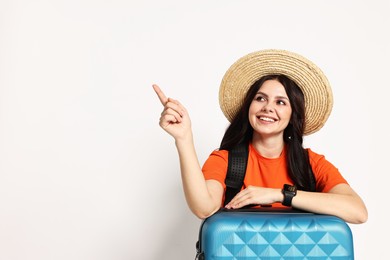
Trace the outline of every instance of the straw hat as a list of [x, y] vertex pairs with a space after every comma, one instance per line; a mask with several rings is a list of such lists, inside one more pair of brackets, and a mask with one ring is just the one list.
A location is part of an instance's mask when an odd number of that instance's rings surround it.
[[309, 135], [319, 130], [325, 123], [331, 112], [333, 104], [333, 97], [331, 88], [327, 79], [321, 70], [313, 63], [300, 55], [284, 50], [269, 49], [255, 52], [246, 55], [237, 60], [227, 71], [222, 80], [219, 92], [219, 101], [221, 109], [228, 120], [231, 121], [242, 105], [245, 95], [254, 82], [264, 76], [274, 74], [282, 74], [290, 78], [300, 87], [304, 94], [305, 98], [305, 106], [306, 122], [304, 134]]

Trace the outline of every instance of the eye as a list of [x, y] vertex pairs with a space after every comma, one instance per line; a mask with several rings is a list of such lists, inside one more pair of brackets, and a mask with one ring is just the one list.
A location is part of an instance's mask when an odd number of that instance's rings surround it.
[[254, 100], [258, 101], [262, 102], [260, 101], [265, 101], [265, 99], [262, 95], [258, 95], [254, 97], [256, 98]]
[[277, 104], [282, 105], [286, 105], [286, 102], [283, 100], [279, 100], [278, 99]]

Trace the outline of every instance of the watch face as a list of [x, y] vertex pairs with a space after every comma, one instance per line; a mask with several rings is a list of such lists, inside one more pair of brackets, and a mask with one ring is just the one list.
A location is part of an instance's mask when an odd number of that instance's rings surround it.
[[285, 184], [284, 186], [284, 190], [288, 191], [289, 192], [295, 192], [296, 190], [296, 186], [292, 186], [292, 185]]
[[294, 191], [294, 187], [293, 186], [289, 186], [288, 188], [288, 192], [289, 191], [293, 192]]

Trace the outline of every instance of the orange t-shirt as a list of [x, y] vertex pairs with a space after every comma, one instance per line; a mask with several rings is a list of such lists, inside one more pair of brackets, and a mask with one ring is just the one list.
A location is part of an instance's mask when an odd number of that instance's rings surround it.
[[[257, 186], [282, 189], [284, 183], [293, 184], [288, 175], [287, 170], [285, 148], [279, 158], [266, 158], [260, 155], [253, 146], [251, 143], [249, 146], [249, 154], [246, 174], [244, 180], [244, 188], [250, 185]], [[311, 149], [307, 149], [308, 151], [310, 162], [316, 181], [316, 190], [322, 192], [327, 192], [336, 185], [342, 183], [348, 184], [335, 166], [326, 160], [324, 156], [313, 152]], [[227, 172], [228, 160], [228, 150], [214, 150], [204, 164], [202, 170], [206, 180], [216, 180], [220, 182], [225, 190], [226, 189], [225, 180]]]

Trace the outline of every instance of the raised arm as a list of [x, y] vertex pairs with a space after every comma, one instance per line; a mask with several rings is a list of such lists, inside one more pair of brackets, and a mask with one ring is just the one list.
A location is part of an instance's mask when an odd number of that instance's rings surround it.
[[171, 98], [167, 98], [160, 88], [156, 85], [152, 86], [164, 108], [161, 114], [159, 125], [169, 134], [174, 138], [179, 157], [183, 188], [187, 203], [193, 213], [200, 218], [206, 218], [212, 214], [220, 208], [223, 192], [223, 186], [218, 182], [213, 180], [205, 181], [196, 153], [194, 144], [190, 118], [186, 109], [179, 101]]

